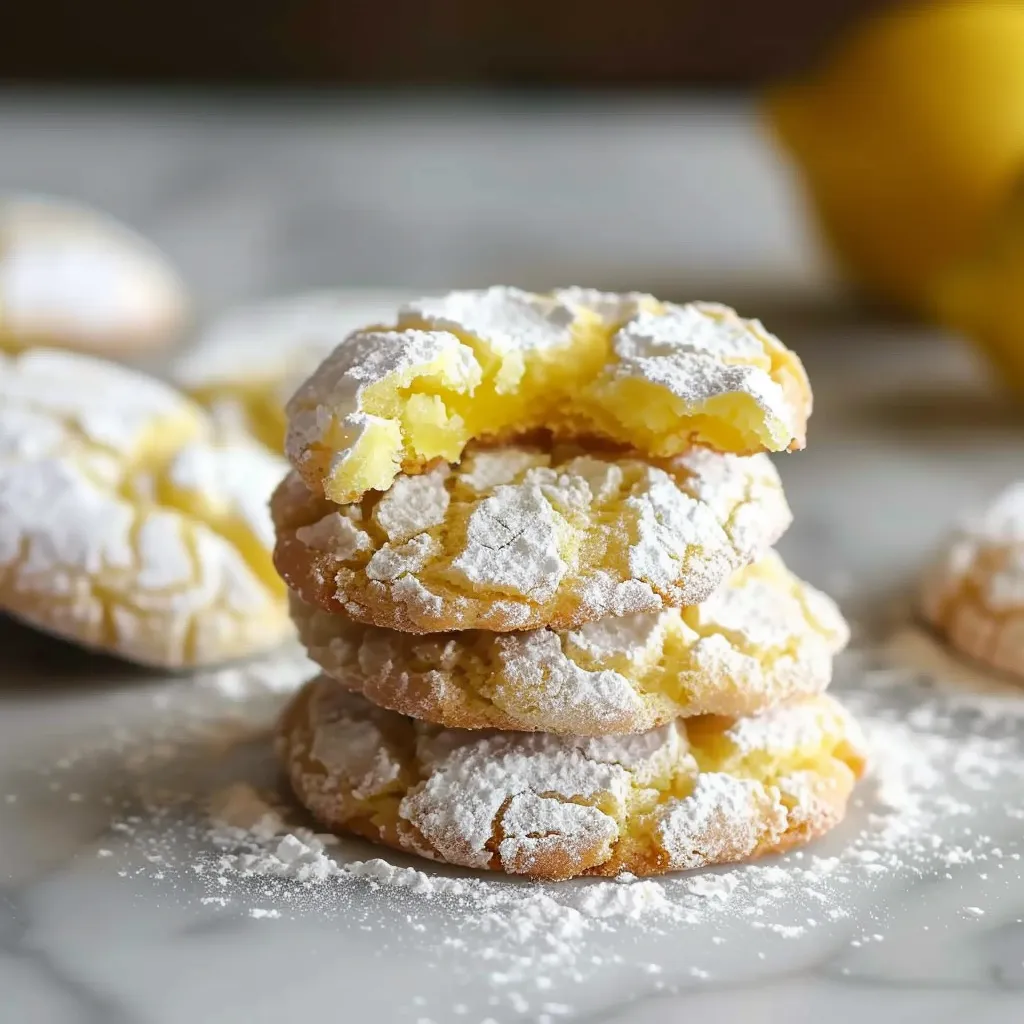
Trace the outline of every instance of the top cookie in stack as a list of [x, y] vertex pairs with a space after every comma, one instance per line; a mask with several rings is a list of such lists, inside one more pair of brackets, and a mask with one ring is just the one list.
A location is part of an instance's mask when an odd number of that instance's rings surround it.
[[[832, 601], [791, 575], [770, 549], [791, 522], [779, 479], [766, 453], [803, 448], [812, 395], [800, 360], [759, 324], [713, 303], [673, 305], [642, 294], [613, 295], [573, 287], [541, 296], [507, 287], [411, 302], [400, 310], [394, 327], [359, 330], [340, 344], [288, 403], [287, 455], [295, 469], [275, 493], [276, 566], [292, 591], [292, 614], [307, 648], [326, 674], [301, 694], [283, 721], [283, 748], [298, 795], [328, 824], [449, 861], [549, 877], [616, 870], [657, 871], [754, 855], [814, 835], [837, 821], [861, 764], [853, 725], [822, 695], [847, 629]], [[554, 825], [546, 809], [516, 810], [517, 853], [505, 858], [494, 836], [509, 833], [512, 795], [574, 804], [607, 805], [605, 782], [560, 789], [558, 758], [580, 756], [582, 738], [637, 733], [629, 744], [662, 748], [653, 730], [683, 717], [660, 783], [634, 781], [638, 793], [593, 850], [568, 824]], [[430, 835], [414, 812], [447, 763], [424, 748], [478, 745], [486, 735], [459, 731], [493, 728], [556, 734], [533, 742], [516, 732], [499, 733], [504, 754], [484, 757], [492, 813], [470, 823], [463, 793], [431, 804], [431, 821], [448, 814], [449, 823]], [[761, 729], [775, 746], [737, 764], [722, 756], [736, 717], [768, 711], [782, 702], [789, 720], [831, 721], [829, 729]], [[680, 824], [712, 776], [727, 780], [720, 799], [706, 801], [689, 831]], [[676, 822], [673, 842], [691, 850], [682, 860], [655, 836], [654, 807]], [[421, 721], [397, 754], [388, 742], [413, 727], [406, 715]], [[384, 814], [376, 782], [395, 800]], [[470, 857], [471, 831], [484, 845]], [[546, 855], [528, 852], [543, 835]], [[698, 757], [697, 736], [711, 745]], [[377, 751], [364, 765], [356, 752]]]
[[728, 454], [802, 449], [811, 408], [811, 390], [800, 360], [757, 322], [744, 320], [726, 307], [709, 303], [667, 304], [641, 294], [614, 295], [576, 287], [542, 295], [497, 287], [409, 303], [400, 310], [395, 328], [353, 333], [295, 394], [288, 406], [287, 454], [311, 491], [337, 503], [354, 502], [371, 490], [387, 490], [400, 472], [417, 473], [437, 459], [455, 464], [470, 441], [507, 442], [540, 430], [555, 440], [589, 438], [631, 448], [648, 457], [672, 457], [698, 444]]

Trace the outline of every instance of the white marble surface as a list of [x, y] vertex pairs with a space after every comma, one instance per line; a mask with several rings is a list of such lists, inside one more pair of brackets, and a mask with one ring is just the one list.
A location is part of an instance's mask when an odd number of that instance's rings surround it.
[[[206, 308], [247, 295], [327, 283], [440, 285], [451, 280], [552, 276], [685, 291], [703, 273], [724, 292], [769, 280], [778, 291], [769, 322], [805, 355], [818, 396], [808, 452], [778, 460], [797, 519], [781, 548], [795, 570], [835, 592], [860, 629], [837, 682], [879, 745], [879, 777], [865, 784], [847, 823], [825, 842], [760, 869], [722, 872], [710, 895], [691, 879], [671, 879], [659, 890], [669, 912], [581, 919], [574, 934], [557, 938], [594, 883], [554, 887], [539, 929], [510, 930], [537, 889], [494, 880], [486, 891], [504, 903], [488, 923], [479, 895], [454, 901], [351, 879], [313, 888], [222, 872], [199, 802], [227, 782], [277, 785], [262, 725], [279, 699], [241, 674], [167, 680], [84, 655], [6, 623], [0, 632], [0, 1022], [18, 1024], [340, 1021], [624, 1021], [663, 1024], [693, 1017], [758, 1024], [832, 1022], [1012, 1024], [1024, 1016], [1024, 698], [1005, 686], [983, 701], [947, 660], [918, 656], [927, 639], [879, 650], [894, 635], [906, 636], [905, 596], [927, 551], [962, 509], [1020, 472], [1024, 421], [991, 396], [967, 353], [925, 332], [806, 311], [825, 278], [785, 206], [786, 188], [741, 110], [714, 119], [691, 111], [514, 113], [499, 133], [481, 111], [282, 109], [264, 113], [254, 104], [110, 105], [8, 97], [0, 101], [0, 183], [64, 192], [101, 202], [157, 236], [181, 262]], [[366, 844], [343, 842], [339, 860], [373, 856]], [[915, 800], [893, 795], [893, 780], [905, 782]]]

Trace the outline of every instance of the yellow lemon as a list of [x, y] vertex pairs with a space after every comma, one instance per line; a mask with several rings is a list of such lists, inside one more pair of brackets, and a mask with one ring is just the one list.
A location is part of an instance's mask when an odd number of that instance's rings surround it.
[[925, 295], [930, 279], [973, 245], [980, 225], [988, 220], [1024, 159], [1024, 3], [977, 1], [921, 4], [871, 19], [843, 40], [824, 65], [804, 79], [779, 86], [768, 97], [767, 109], [775, 130], [801, 166], [826, 237], [853, 278], [873, 295], [919, 311], [927, 309]]
[[1024, 179], [1021, 179], [997, 212], [979, 244], [965, 257], [956, 261], [935, 279], [928, 293], [930, 312], [939, 321], [970, 336], [995, 365], [1007, 385], [1024, 394]]

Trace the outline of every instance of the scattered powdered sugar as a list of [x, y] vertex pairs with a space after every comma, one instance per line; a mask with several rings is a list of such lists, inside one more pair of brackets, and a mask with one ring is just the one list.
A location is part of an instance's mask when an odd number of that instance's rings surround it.
[[[283, 792], [269, 757], [265, 729], [281, 698], [304, 674], [301, 659], [207, 674], [183, 694], [160, 695], [160, 720], [184, 731], [125, 739], [118, 760], [131, 792], [95, 851], [102, 868], [154, 885], [178, 885], [210, 915], [242, 915], [273, 928], [277, 920], [320, 915], [378, 934], [390, 946], [409, 944], [445, 959], [446, 969], [486, 981], [503, 1005], [557, 1003], [565, 996], [543, 995], [553, 983], [581, 984], [630, 955], [631, 943], [651, 940], [636, 967], [650, 975], [679, 971], [677, 938], [688, 933], [707, 958], [682, 966], [692, 980], [715, 976], [715, 950], [755, 943], [833, 943], [842, 935], [854, 950], [878, 942], [894, 898], [915, 886], [1009, 867], [1021, 859], [1020, 802], [1006, 798], [1024, 785], [1021, 731], [1024, 702], [1005, 693], [942, 692], [922, 667], [873, 654], [848, 663], [840, 696], [864, 727], [872, 752], [871, 774], [857, 792], [847, 820], [829, 839], [783, 858], [705, 872], [644, 880], [625, 875], [610, 881], [535, 884], [435, 865], [318, 832]], [[47, 779], [52, 789], [68, 771], [67, 800], [87, 787], [82, 758], [69, 757]], [[981, 898], [957, 893], [949, 913], [984, 920], [992, 910]]]
[[231, 879], [274, 881], [280, 903], [271, 904], [263, 894], [259, 906], [297, 912], [290, 895], [294, 886], [326, 914], [367, 890], [379, 898], [423, 901], [459, 924], [446, 941], [461, 953], [503, 965], [490, 979], [498, 987], [524, 983], [542, 970], [581, 973], [594, 938], [610, 929], [640, 928], [646, 933], [669, 935], [681, 928], [750, 929], [794, 941], [854, 916], [857, 892], [896, 877], [912, 881], [957, 867], [1020, 854], [995, 848], [991, 837], [959, 827], [1000, 781], [1024, 782], [1024, 764], [1015, 735], [960, 734], [955, 727], [956, 713], [932, 697], [915, 693], [913, 710], [890, 704], [892, 670], [871, 670], [869, 687], [844, 694], [866, 728], [874, 766], [839, 837], [788, 858], [693, 874], [641, 880], [625, 874], [614, 880], [540, 885], [459, 872], [440, 866], [418, 868], [395, 854], [369, 859], [352, 859], [347, 842], [300, 825], [276, 794], [262, 795], [244, 782], [221, 789], [204, 832], [208, 844], [221, 852], [204, 858], [211, 893], [245, 898]]
[[[483, 925], [485, 931], [505, 930], [526, 940], [542, 925], [554, 924], [562, 936], [583, 934], [588, 920], [637, 919], [677, 916], [681, 904], [670, 900], [665, 884], [654, 880], [640, 880], [626, 873], [613, 882], [597, 881], [578, 889], [567, 886], [561, 898], [556, 898], [556, 887], [538, 885], [527, 887], [473, 877], [456, 877], [395, 864], [383, 858], [347, 861], [336, 855], [340, 844], [336, 837], [288, 825], [279, 808], [247, 784], [235, 783], [215, 793], [211, 801], [209, 839], [214, 846], [227, 850], [216, 862], [218, 876], [275, 878], [314, 887], [330, 882], [367, 882], [371, 888], [401, 890], [420, 897], [454, 899], [465, 909], [469, 903], [480, 918], [467, 920], [468, 926]], [[689, 887], [688, 910], [698, 908], [704, 901], [723, 902], [737, 885], [733, 879], [696, 876]], [[493, 913], [503, 909], [510, 913], [505, 921], [498, 920]]]
[[650, 880], [638, 880], [624, 876], [621, 881], [595, 883], [587, 888], [576, 905], [581, 913], [590, 918], [606, 918], [621, 917], [637, 919], [653, 913], [667, 913], [672, 910], [664, 886], [658, 882]]
[[[224, 851], [217, 860], [219, 872], [268, 877], [315, 886], [333, 880], [368, 879], [382, 887], [410, 890], [422, 895], [484, 897], [485, 906], [515, 906], [523, 892], [555, 893], [554, 901], [590, 918], [637, 917], [660, 913], [683, 921], [707, 900], [724, 905], [743, 893], [751, 877], [774, 888], [797, 881], [821, 883], [838, 874], [861, 868], [868, 874], [910, 866], [922, 855], [934, 856], [935, 847], [928, 830], [942, 815], [955, 814], [958, 804], [949, 791], [949, 773], [977, 792], [1008, 769], [1024, 778], [1024, 766], [1007, 765], [1013, 739], [977, 735], [966, 738], [948, 735], [952, 716], [933, 700], [906, 712], [881, 708], [870, 690], [847, 693], [847, 703], [859, 706], [873, 752], [873, 772], [861, 803], [870, 808], [865, 826], [836, 857], [807, 857], [801, 869], [755, 864], [712, 873], [642, 882], [625, 877], [618, 881], [530, 887], [473, 875], [452, 877], [446, 868], [432, 868], [429, 873], [381, 859], [347, 861], [336, 838], [310, 830], [278, 796], [269, 799], [247, 782], [236, 782], [215, 791], [206, 802], [210, 841]], [[722, 804], [718, 792], [711, 803]], [[615, 743], [612, 739], [591, 742]]]

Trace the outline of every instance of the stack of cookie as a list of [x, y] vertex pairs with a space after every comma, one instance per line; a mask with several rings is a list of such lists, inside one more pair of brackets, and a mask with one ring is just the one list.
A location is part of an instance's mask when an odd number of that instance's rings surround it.
[[747, 858], [807, 841], [838, 822], [864, 762], [856, 723], [824, 692], [848, 632], [833, 602], [791, 574], [771, 548], [791, 522], [779, 478], [766, 452], [802, 448], [812, 396], [799, 359], [759, 325], [715, 304], [664, 304], [647, 295], [568, 289], [545, 295], [494, 287], [409, 303], [391, 328], [357, 331], [335, 350], [288, 403], [287, 452], [294, 470], [274, 494], [275, 564], [291, 590], [291, 611], [303, 643], [324, 672], [296, 696], [281, 721], [280, 746], [293, 788], [322, 824], [449, 863], [545, 878], [670, 871]]

